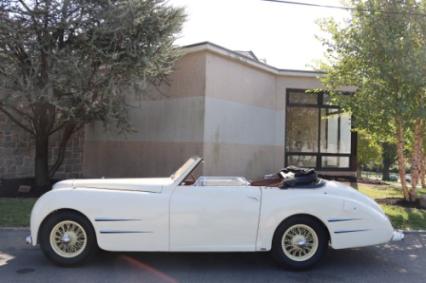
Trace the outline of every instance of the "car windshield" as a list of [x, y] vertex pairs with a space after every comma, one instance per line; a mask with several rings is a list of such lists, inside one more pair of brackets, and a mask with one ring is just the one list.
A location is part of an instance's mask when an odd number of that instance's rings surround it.
[[193, 169], [195, 165], [195, 163], [199, 162], [199, 157], [191, 157], [174, 173], [169, 177], [173, 180], [179, 179], [177, 178], [181, 177], [183, 174], [187, 174], [191, 173], [188, 171], [193, 171], [190, 169]]

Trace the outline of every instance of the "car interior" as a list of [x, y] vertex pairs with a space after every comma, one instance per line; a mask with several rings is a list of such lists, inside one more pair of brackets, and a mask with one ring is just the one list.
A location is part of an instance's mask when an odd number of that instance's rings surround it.
[[321, 187], [325, 184], [324, 180], [320, 179], [314, 169], [307, 169], [291, 166], [284, 168], [277, 173], [265, 175], [262, 179], [260, 179], [249, 181], [246, 178], [237, 176], [201, 176], [197, 178], [193, 171], [184, 180], [181, 185], [188, 186], [254, 186], [275, 187], [283, 189], [290, 189], [294, 188], [307, 189], [312, 189]]

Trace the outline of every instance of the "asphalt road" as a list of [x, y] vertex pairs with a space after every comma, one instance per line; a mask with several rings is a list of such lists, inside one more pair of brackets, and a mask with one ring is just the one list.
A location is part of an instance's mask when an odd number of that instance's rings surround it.
[[59, 282], [63, 283], [70, 282], [170, 282], [313, 282], [426, 282], [426, 234], [408, 234], [404, 241], [381, 246], [338, 251], [330, 250], [324, 260], [312, 270], [301, 272], [290, 272], [277, 267], [268, 254], [242, 253], [227, 253], [223, 254], [205, 253], [178, 253], [174, 254], [160, 253], [112, 253], [102, 252], [93, 260], [84, 266], [75, 268], [63, 268], [52, 265], [42, 254], [38, 247], [29, 247], [24, 244], [24, 239], [29, 231], [23, 230], [0, 229], [0, 283], [19, 282]]

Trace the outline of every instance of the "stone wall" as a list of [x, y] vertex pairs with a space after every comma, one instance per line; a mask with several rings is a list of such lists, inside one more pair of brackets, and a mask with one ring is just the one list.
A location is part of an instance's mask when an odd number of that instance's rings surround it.
[[[34, 173], [34, 143], [32, 137], [23, 130], [14, 124], [4, 115], [0, 113], [0, 179], [18, 178], [27, 177], [33, 177]], [[82, 170], [83, 147], [84, 137], [84, 132], [83, 130], [73, 135], [68, 144], [64, 162], [57, 172], [55, 178], [61, 179], [68, 178], [80, 177]], [[53, 162], [58, 150], [58, 146], [59, 136], [52, 136], [50, 143], [50, 163], [54, 163]]]

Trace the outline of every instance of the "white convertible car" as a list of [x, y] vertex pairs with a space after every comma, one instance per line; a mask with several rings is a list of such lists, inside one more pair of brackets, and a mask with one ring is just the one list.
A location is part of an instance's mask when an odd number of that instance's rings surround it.
[[56, 183], [51, 191], [45, 194], [36, 202], [31, 214], [31, 235], [27, 237], [27, 242], [33, 245], [39, 244], [45, 255], [56, 263], [67, 266], [81, 263], [99, 248], [108, 251], [206, 252], [259, 252], [270, 251], [276, 260], [281, 264], [294, 269], [302, 269], [310, 267], [322, 257], [329, 246], [335, 249], [359, 247], [385, 243], [391, 240], [400, 240], [405, 236], [400, 232], [396, 232], [378, 204], [357, 191], [340, 183], [318, 179], [314, 171], [291, 168], [250, 183], [243, 177], [201, 177], [197, 179], [191, 174], [203, 159], [193, 156], [171, 176], [166, 178], [98, 179], [67, 180]]

